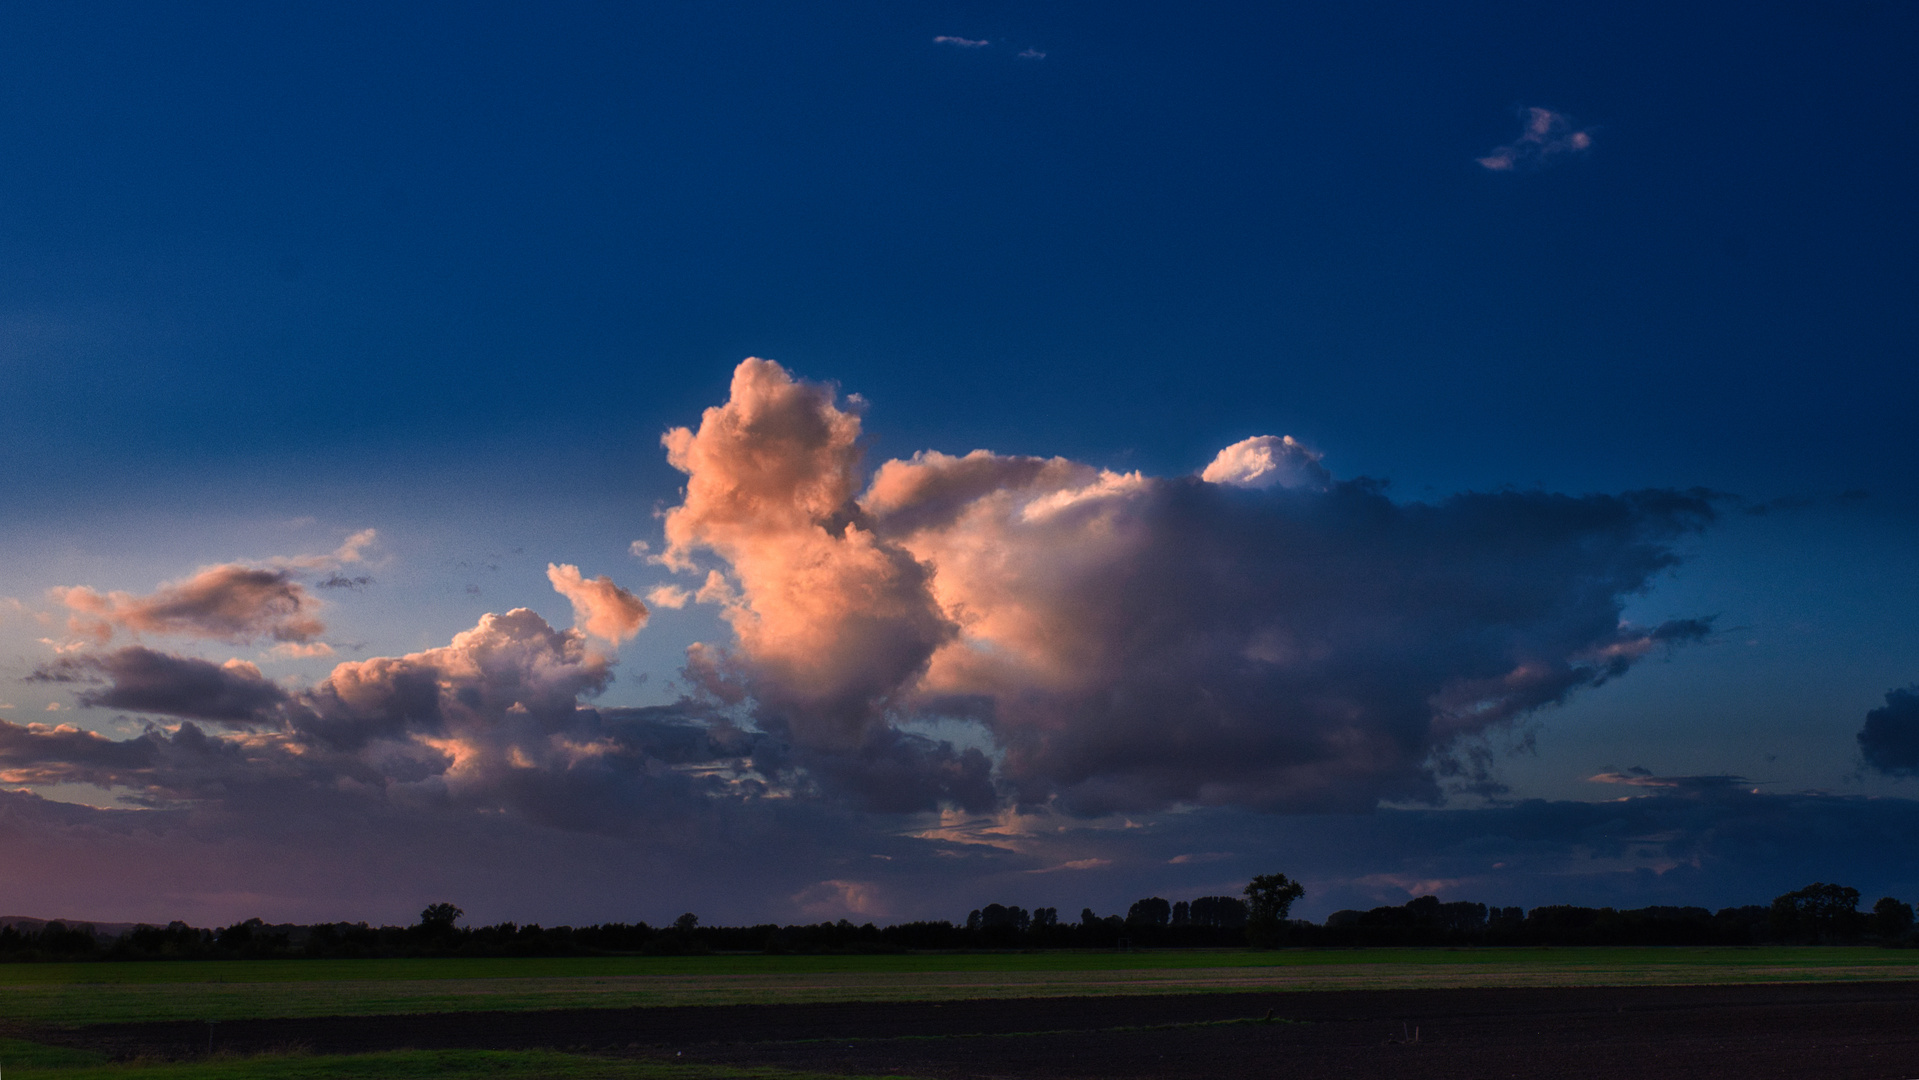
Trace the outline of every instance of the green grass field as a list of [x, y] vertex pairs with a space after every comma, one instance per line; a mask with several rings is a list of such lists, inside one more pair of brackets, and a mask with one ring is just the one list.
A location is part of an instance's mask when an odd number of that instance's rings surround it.
[[217, 1055], [201, 1061], [108, 1063], [100, 1055], [0, 1038], [0, 1073], [15, 1080], [347, 1080], [625, 1080], [890, 1080], [882, 1077], [859, 1077], [779, 1070], [610, 1060], [586, 1055], [541, 1051], [416, 1051], [330, 1056], [291, 1054], [238, 1057]]
[[219, 1020], [274, 1017], [822, 1001], [949, 1000], [962, 998], [1428, 987], [1679, 984], [1853, 980], [1919, 980], [1919, 952], [1865, 948], [1662, 948], [1422, 949], [1095, 953], [927, 954], [871, 956], [764, 956], [31, 964], [0, 965], [0, 1017], [16, 1023], [65, 1025], [150, 1020]]

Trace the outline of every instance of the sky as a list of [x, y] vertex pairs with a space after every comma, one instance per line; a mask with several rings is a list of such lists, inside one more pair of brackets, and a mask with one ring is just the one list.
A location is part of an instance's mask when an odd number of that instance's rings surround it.
[[1919, 494], [1914, 451], [1919, 5], [1882, 0], [1551, 11], [1519, 6], [891, 2], [804, 4], [8, 5], [0, 14], [0, 907], [0, 913], [120, 921], [411, 921], [426, 903], [457, 902], [475, 923], [959, 918], [987, 902], [1120, 912], [1134, 899], [1232, 893], [1258, 872], [1301, 879], [1303, 917], [1428, 895], [1501, 904], [1753, 904], [1816, 880], [1919, 900]]

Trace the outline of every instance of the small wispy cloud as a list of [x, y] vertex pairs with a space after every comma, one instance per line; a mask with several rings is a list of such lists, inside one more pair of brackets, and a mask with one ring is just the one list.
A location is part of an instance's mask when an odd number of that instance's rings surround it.
[[958, 36], [940, 35], [933, 39], [935, 43], [970, 49], [981, 48], [990, 45], [990, 41], [985, 39], [970, 39]]
[[1024, 59], [1035, 60], [1045, 59], [1047, 55], [1045, 52], [1029, 47], [1018, 53], [1017, 56]]
[[669, 609], [682, 609], [694, 595], [689, 590], [673, 585], [667, 584], [654, 587], [645, 595], [646, 602], [652, 606]]
[[[1751, 787], [1754, 782], [1744, 777], [1731, 774], [1660, 776], [1641, 766], [1635, 766], [1622, 771], [1605, 771], [1587, 778], [1588, 782], [1655, 789], [1662, 789], [1675, 794], [1707, 794], [1743, 790]], [[1759, 789], [1751, 788], [1755, 795]]]
[[1112, 865], [1113, 860], [1102, 858], [1089, 858], [1067, 861], [1056, 865], [1025, 871], [1029, 874], [1042, 874], [1063, 871], [1073, 871], [1098, 869]]
[[1491, 171], [1511, 171], [1540, 167], [1559, 157], [1588, 150], [1592, 144], [1591, 131], [1576, 129], [1570, 117], [1553, 110], [1539, 107], [1530, 107], [1523, 111], [1524, 128], [1519, 138], [1510, 144], [1496, 148], [1487, 155], [1476, 159], [1478, 164]]
[[305, 643], [283, 642], [266, 651], [266, 656], [275, 659], [297, 659], [331, 656], [336, 653], [330, 644], [323, 642], [309, 642]]

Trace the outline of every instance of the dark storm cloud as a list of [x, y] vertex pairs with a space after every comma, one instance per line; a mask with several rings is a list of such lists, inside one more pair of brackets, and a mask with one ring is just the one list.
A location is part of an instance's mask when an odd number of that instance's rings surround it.
[[1864, 725], [1856, 737], [1868, 767], [1885, 774], [1895, 776], [1919, 776], [1919, 684], [1908, 688], [1889, 690], [1885, 696], [1886, 704], [1867, 713]]
[[102, 654], [68, 656], [37, 666], [29, 681], [91, 684], [77, 696], [81, 706], [110, 708], [212, 722], [230, 726], [250, 726], [275, 722], [279, 711], [292, 700], [285, 690], [263, 677], [256, 666], [238, 660], [222, 664], [164, 653], [137, 645]]
[[1010, 837], [990, 821], [970, 837], [972, 851], [992, 843], [1015, 849], [971, 866], [973, 896], [1034, 905], [1092, 905], [1099, 913], [1121, 912], [1138, 896], [1158, 895], [1172, 899], [1233, 892], [1254, 874], [1283, 871], [1308, 887], [1298, 914], [1317, 919], [1334, 910], [1400, 903], [1419, 894], [1505, 905], [1575, 904], [1626, 908], [1658, 904], [1719, 906], [1757, 904], [1814, 881], [1836, 881], [1859, 888], [1869, 897], [1919, 895], [1913, 836], [1919, 836], [1919, 801], [1760, 792], [1718, 778], [1673, 778], [1702, 780], [1601, 802], [1531, 800], [1480, 809], [1382, 809], [1367, 815], [1272, 815], [1231, 808], [1210, 808], [1131, 822], [1136, 828], [1038, 818]]

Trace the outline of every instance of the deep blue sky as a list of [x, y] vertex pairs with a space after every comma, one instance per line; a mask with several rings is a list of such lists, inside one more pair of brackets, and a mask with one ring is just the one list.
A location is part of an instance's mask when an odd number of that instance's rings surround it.
[[[1861, 770], [1851, 733], [1888, 690], [1919, 679], [1915, 376], [1919, 5], [1811, 0], [1776, 4], [1618, 4], [1570, 13], [1521, 4], [1169, 5], [1066, 3], [138, 5], [15, 2], [0, 11], [0, 550], [0, 593], [25, 605], [1, 627], [10, 681], [49, 656], [26, 614], [56, 584], [145, 592], [211, 563], [328, 550], [354, 528], [381, 530], [381, 585], [336, 599], [331, 616], [373, 656], [440, 645], [482, 613], [525, 603], [564, 623], [542, 568], [566, 561], [640, 589], [658, 574], [623, 553], [680, 496], [658, 436], [724, 401], [734, 364], [752, 354], [866, 397], [870, 460], [981, 447], [1176, 477], [1248, 435], [1294, 434], [1338, 476], [1384, 478], [1401, 501], [1509, 487], [1581, 494], [1661, 487], [1725, 492], [1720, 524], [1678, 545], [1687, 561], [1627, 607], [1635, 621], [1717, 615], [1715, 635], [1537, 716], [1539, 754], [1505, 766], [1520, 795], [1593, 799], [1580, 778], [1607, 766], [1911, 797], [1912, 783]], [[689, 608], [628, 644], [611, 702], [665, 702], [686, 642], [725, 633], [709, 613]], [[1475, 161], [1519, 137], [1526, 108], [1560, 112], [1592, 145], [1507, 173]], [[20, 723], [49, 695], [9, 682]], [[1110, 889], [1162, 888], [1138, 873]]]

